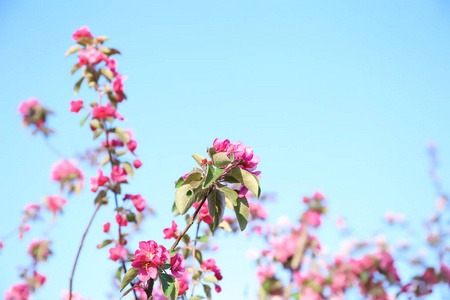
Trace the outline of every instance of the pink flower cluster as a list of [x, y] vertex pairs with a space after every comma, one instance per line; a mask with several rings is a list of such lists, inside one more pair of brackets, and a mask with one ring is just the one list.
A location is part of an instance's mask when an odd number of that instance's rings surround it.
[[147, 202], [145, 199], [143, 199], [141, 195], [135, 195], [125, 194], [123, 201], [124, 200], [130, 199], [132, 202], [137, 211], [141, 212], [145, 209]]
[[172, 226], [169, 228], [164, 229], [163, 232], [165, 236], [164, 239], [169, 239], [174, 238], [176, 239], [178, 237], [179, 233], [177, 229], [177, 224], [172, 219]]
[[29, 98], [28, 100], [21, 102], [18, 108], [18, 112], [23, 116], [23, 125], [26, 126], [35, 125], [39, 129], [43, 129], [46, 121], [46, 116], [52, 112], [45, 109], [40, 103], [38, 99], [34, 98]]
[[77, 41], [84, 37], [89, 38], [93, 38], [93, 36], [90, 31], [89, 27], [85, 26], [82, 26], [82, 27], [76, 30], [72, 36], [72, 39], [76, 41]]
[[157, 275], [158, 270], [158, 266], [162, 266], [166, 261], [170, 259], [170, 254], [163, 245], [159, 245], [153, 241], [149, 241], [145, 242], [143, 241], [139, 243], [139, 249], [135, 251], [135, 259], [132, 264], [133, 267], [139, 268], [138, 275], [139, 280], [145, 282], [149, 280], [150, 278], [155, 279]]
[[48, 196], [44, 198], [43, 202], [44, 204], [53, 214], [55, 216], [58, 211], [61, 212], [63, 211], [63, 207], [67, 202], [67, 200], [57, 195], [52, 195], [54, 196]]
[[258, 176], [261, 171], [255, 172], [254, 171], [257, 167], [257, 166], [260, 161], [260, 159], [257, 155], [253, 154], [253, 149], [239, 141], [233, 144], [227, 139], [223, 141], [220, 139], [216, 138], [213, 143], [214, 148], [219, 152], [225, 152], [230, 159], [231, 154], [234, 154], [234, 159], [239, 161], [239, 166], [249, 171]]
[[52, 165], [50, 173], [50, 181], [71, 182], [77, 179], [81, 185], [84, 178], [84, 174], [80, 169], [76, 167], [76, 161], [74, 160], [61, 159]]
[[108, 102], [105, 106], [101, 106], [97, 105], [93, 107], [92, 116], [95, 119], [104, 119], [109, 117], [116, 118], [120, 120], [124, 120], [124, 119], [116, 110], [116, 108], [109, 103]]
[[[223, 277], [221, 274], [220, 268], [216, 265], [216, 262], [213, 258], [206, 260], [200, 265], [202, 272], [212, 271], [213, 272], [215, 277], [220, 281], [224, 278]], [[217, 284], [215, 284], [215, 289], [218, 294], [221, 290], [221, 287]]]

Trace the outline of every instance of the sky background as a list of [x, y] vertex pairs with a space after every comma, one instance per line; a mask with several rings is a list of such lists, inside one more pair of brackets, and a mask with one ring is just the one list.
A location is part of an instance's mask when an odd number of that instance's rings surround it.
[[[441, 176], [445, 186], [450, 177], [449, 103], [450, 55], [450, 3], [442, 0], [408, 1], [194, 1], [0, 1], [0, 69], [2, 141], [1, 160], [4, 171], [0, 181], [2, 198], [0, 237], [20, 223], [24, 205], [58, 192], [58, 184], [49, 182], [50, 166], [61, 157], [51, 151], [42, 136], [30, 137], [30, 130], [23, 129], [17, 107], [21, 101], [33, 96], [55, 112], [48, 124], [57, 131], [48, 141], [68, 158], [94, 145], [88, 126], [80, 128], [79, 121], [84, 115], [69, 113], [69, 102], [75, 99], [96, 100], [96, 94], [84, 87], [78, 97], [73, 95], [73, 86], [77, 78], [70, 76], [70, 68], [76, 61], [75, 57], [65, 58], [64, 53], [73, 43], [71, 36], [75, 29], [87, 24], [95, 35], [110, 36], [107, 46], [120, 49], [123, 55], [117, 58], [119, 72], [129, 77], [124, 86], [128, 99], [119, 109], [128, 120], [124, 127], [134, 129], [139, 146], [137, 152], [144, 164], [126, 192], [140, 193], [157, 212], [157, 216], [144, 222], [142, 233], [129, 241], [129, 248], [134, 250], [140, 240], [162, 240], [162, 229], [170, 226], [170, 214], [175, 192], [172, 182], [196, 165], [190, 154], [203, 153], [216, 137], [249, 144], [261, 158], [262, 191], [276, 194], [277, 203], [269, 206], [271, 221], [285, 214], [295, 221], [304, 209], [300, 198], [321, 189], [327, 197], [330, 212], [320, 236], [331, 252], [336, 252], [338, 245], [334, 224], [336, 216], [343, 216], [357, 237], [369, 238], [381, 228], [384, 213], [389, 210], [403, 212], [415, 227], [433, 212], [436, 195], [430, 182], [425, 147], [430, 140], [438, 144], [442, 160]], [[70, 197], [63, 217], [58, 216], [50, 237], [55, 240], [52, 248], [55, 254], [40, 270], [48, 276], [48, 282], [34, 299], [59, 299], [60, 290], [68, 288], [68, 281], [79, 241], [94, 208], [92, 194], [87, 187], [80, 196]], [[94, 246], [106, 238], [101, 228], [104, 222], [113, 220], [113, 209], [112, 205], [101, 211], [86, 240], [74, 282], [74, 288], [87, 298], [105, 300], [117, 265], [108, 261], [107, 249], [97, 250]], [[230, 237], [220, 236], [216, 240], [221, 249], [214, 255], [224, 277], [221, 293], [213, 299], [252, 299], [256, 288], [254, 264], [245, 259], [246, 249], [260, 246], [256, 239], [246, 239], [244, 233]], [[0, 292], [18, 280], [16, 266], [30, 263], [25, 252], [32, 233], [23, 240], [7, 239], [0, 255]], [[95, 170], [81, 162], [88, 178], [95, 175]], [[45, 230], [41, 224], [35, 230]]]

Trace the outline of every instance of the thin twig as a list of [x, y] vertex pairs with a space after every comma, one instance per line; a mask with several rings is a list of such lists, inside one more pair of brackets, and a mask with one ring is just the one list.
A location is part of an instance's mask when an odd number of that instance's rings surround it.
[[[193, 260], [192, 264], [193, 270], [193, 274], [195, 274], [195, 261], [196, 247], [198, 236], [200, 225], [200, 220], [198, 220], [198, 222], [195, 239], [194, 241], [194, 245], [192, 253], [192, 260]], [[193, 285], [191, 295], [191, 297], [193, 297], [196, 284], [197, 284], [197, 281], [193, 281]]]
[[92, 223], [95, 216], [99, 210], [102, 205], [101, 201], [97, 206], [94, 212], [86, 229], [82, 237], [81, 241], [75, 261], [73, 267], [70, 279], [70, 285], [69, 296], [69, 300], [73, 299], [72, 298], [72, 292], [73, 278], [77, 264], [84, 241], [88, 231]]

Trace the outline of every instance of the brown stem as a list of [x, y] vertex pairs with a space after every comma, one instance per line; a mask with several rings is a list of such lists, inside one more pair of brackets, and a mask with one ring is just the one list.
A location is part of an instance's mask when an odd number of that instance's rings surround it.
[[[195, 261], [196, 247], [198, 236], [200, 225], [200, 219], [198, 222], [194, 244], [192, 254], [192, 260], [193, 260], [192, 264], [193, 270], [193, 274], [195, 274]], [[191, 293], [191, 297], [193, 297], [196, 284], [197, 284], [197, 281], [193, 281], [192, 291]]]
[[75, 271], [80, 254], [81, 250], [83, 246], [84, 241], [88, 231], [92, 223], [95, 216], [99, 210], [102, 205], [101, 201], [97, 206], [94, 212], [86, 229], [82, 237], [76, 257], [73, 267], [70, 279], [69, 296], [69, 300], [73, 299], [72, 298], [72, 293], [73, 279]]
[[154, 279], [150, 278], [147, 282], [148, 287], [147, 288], [145, 291], [146, 292], [147, 300], [152, 300], [153, 298], [152, 294], [153, 290], [154, 283]]

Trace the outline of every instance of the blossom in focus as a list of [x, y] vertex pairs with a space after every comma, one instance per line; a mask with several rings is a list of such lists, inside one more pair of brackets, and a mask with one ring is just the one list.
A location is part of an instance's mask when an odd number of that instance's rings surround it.
[[178, 253], [170, 259], [171, 269], [172, 275], [178, 278], [180, 278], [183, 276], [182, 273], [185, 272], [185, 266], [186, 262], [183, 257], [180, 253]]
[[[201, 208], [199, 214], [199, 218], [206, 223], [209, 224], [213, 223], [213, 220], [209, 213], [208, 208], [208, 202], [207, 199]], [[197, 202], [192, 205], [196, 210], [200, 204], [201, 203]]]
[[214, 148], [216, 148], [217, 152], [225, 152], [229, 158], [233, 154], [235, 160], [240, 160], [240, 166], [248, 171], [252, 172], [256, 169], [259, 162], [260, 162], [260, 158], [256, 155], [254, 155], [252, 148], [243, 144], [243, 143], [239, 141], [233, 144], [227, 139], [223, 141], [220, 139], [216, 138], [213, 143]]
[[83, 109], [83, 100], [73, 100], [72, 102], [71, 100], [70, 107], [70, 112], [73, 112], [78, 113], [81, 109], [82, 107]]
[[139, 268], [138, 275], [139, 280], [145, 282], [149, 280], [150, 278], [155, 279], [157, 275], [157, 267], [162, 265], [170, 258], [170, 254], [163, 245], [159, 245], [153, 241], [149, 241], [145, 242], [143, 241], [139, 243], [139, 248], [135, 252], [135, 259], [132, 263], [133, 267]]
[[177, 224], [172, 219], [172, 226], [169, 228], [165, 228], [163, 231], [163, 232], [165, 235], [164, 239], [168, 239], [175, 238], [175, 240], [178, 236]]
[[123, 258], [127, 255], [127, 251], [122, 245], [118, 244], [116, 244], [116, 246], [112, 248], [109, 249], [110, 257], [111, 260], [116, 261]]

